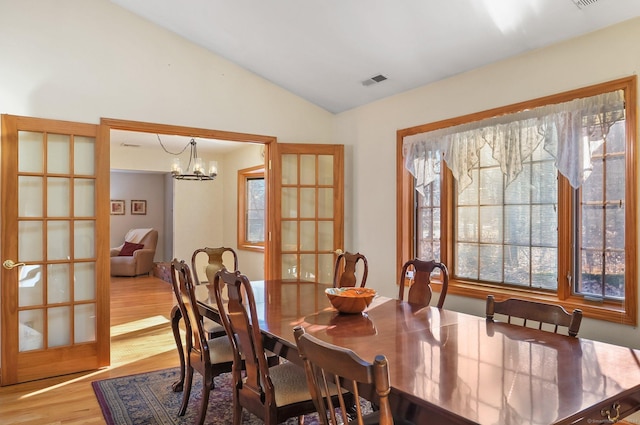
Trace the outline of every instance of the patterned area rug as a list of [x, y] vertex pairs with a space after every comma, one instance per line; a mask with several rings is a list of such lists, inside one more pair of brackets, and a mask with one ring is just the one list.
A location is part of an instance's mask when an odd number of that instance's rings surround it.
[[[191, 424], [195, 423], [200, 402], [202, 380], [199, 374], [194, 374], [193, 386], [189, 403], [185, 416], [179, 417], [177, 413], [182, 401], [182, 392], [173, 392], [171, 385], [179, 377], [179, 368], [173, 368], [153, 372], [95, 381], [92, 385], [106, 421], [107, 425], [164, 425]], [[232, 423], [232, 411], [231, 374], [223, 374], [215, 378], [215, 387], [210, 394], [208, 410], [204, 424], [226, 425]], [[243, 425], [258, 425], [264, 422], [243, 410]], [[318, 416], [314, 414], [305, 417], [305, 425], [318, 425]], [[297, 424], [297, 419], [293, 418], [284, 423], [288, 425]]]

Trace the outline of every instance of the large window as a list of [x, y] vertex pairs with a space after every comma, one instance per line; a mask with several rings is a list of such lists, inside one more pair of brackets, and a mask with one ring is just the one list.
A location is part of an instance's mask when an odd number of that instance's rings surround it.
[[[398, 132], [399, 154], [402, 141], [426, 135], [419, 154], [427, 158], [419, 170], [416, 157], [410, 157], [417, 179], [407, 171], [407, 157], [398, 169], [402, 185], [399, 189], [398, 266], [409, 258], [436, 259], [448, 265], [451, 277], [449, 292], [480, 298], [492, 293], [500, 297], [513, 296], [562, 304], [568, 309], [581, 308], [586, 316], [630, 324], [636, 323], [636, 258], [637, 234], [635, 204], [637, 189], [635, 147], [635, 77], [472, 115], [404, 130]], [[545, 121], [539, 117], [529, 121], [520, 120], [523, 114], [538, 108], [586, 98], [597, 99], [616, 92], [622, 101], [592, 112], [589, 108], [568, 114], [574, 122], [563, 128], [566, 120]], [[564, 137], [573, 138], [577, 145], [586, 147], [581, 155], [561, 155]], [[425, 152], [442, 140], [446, 141], [443, 156]], [[505, 131], [482, 128], [485, 121], [513, 127]], [[583, 161], [586, 165], [575, 175], [567, 171]], [[473, 123], [460, 129], [464, 134], [457, 133], [453, 123]], [[525, 144], [523, 133], [530, 133], [535, 143]], [[469, 129], [480, 131], [481, 137], [471, 139]], [[553, 138], [548, 130], [552, 125], [554, 129]], [[515, 162], [507, 158], [520, 156]], [[451, 152], [452, 145], [460, 151]]]
[[238, 171], [238, 248], [241, 249], [263, 251], [265, 238], [265, 189], [264, 166], [260, 165], [255, 167], [244, 169]]

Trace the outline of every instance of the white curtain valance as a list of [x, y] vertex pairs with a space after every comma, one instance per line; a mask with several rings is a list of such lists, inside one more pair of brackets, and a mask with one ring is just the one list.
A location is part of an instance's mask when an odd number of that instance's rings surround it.
[[446, 128], [404, 137], [403, 142], [404, 167], [416, 178], [416, 189], [424, 195], [424, 187], [436, 178], [435, 165], [440, 154], [458, 182], [458, 190], [462, 191], [472, 182], [471, 169], [478, 164], [479, 150], [486, 144], [490, 145], [494, 159], [499, 162], [508, 184], [516, 178], [523, 168], [523, 163], [542, 142], [545, 150], [554, 157], [557, 170], [567, 178], [574, 188], [580, 187], [592, 171], [591, 155], [603, 142], [611, 126], [625, 117], [624, 102], [624, 91], [617, 91], [557, 104], [549, 105]]

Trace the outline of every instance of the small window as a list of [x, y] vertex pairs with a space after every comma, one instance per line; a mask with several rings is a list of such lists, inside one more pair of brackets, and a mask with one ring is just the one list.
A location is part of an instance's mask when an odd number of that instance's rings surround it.
[[238, 171], [238, 248], [241, 249], [263, 251], [265, 238], [265, 189], [264, 166], [260, 166], [243, 169]]

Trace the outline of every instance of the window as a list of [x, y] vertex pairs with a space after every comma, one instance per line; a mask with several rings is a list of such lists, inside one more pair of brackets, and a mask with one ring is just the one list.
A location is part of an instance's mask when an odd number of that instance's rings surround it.
[[[636, 325], [636, 259], [637, 233], [634, 199], [637, 192], [635, 148], [635, 111], [636, 81], [634, 77], [472, 115], [398, 131], [399, 164], [398, 171], [401, 186], [398, 191], [398, 267], [409, 258], [435, 259], [446, 263], [451, 274], [449, 293], [480, 298], [493, 294], [559, 303], [569, 310], [581, 307], [585, 316]], [[570, 116], [581, 132], [571, 140], [585, 149], [586, 155], [562, 155], [565, 120], [545, 122], [539, 117], [522, 125], [515, 122], [532, 110], [562, 103], [607, 97], [615, 92], [621, 101], [596, 113], [589, 109]], [[424, 137], [428, 142], [421, 145], [422, 166], [408, 154], [402, 159], [402, 141]], [[444, 157], [424, 152], [443, 140]], [[472, 139], [455, 131], [481, 129], [481, 137]], [[542, 142], [529, 145], [520, 142], [525, 132]], [[507, 126], [503, 133], [483, 127], [485, 122]], [[545, 132], [553, 125], [556, 140]], [[514, 162], [503, 158], [519, 155], [520, 159]], [[413, 165], [416, 178], [405, 169]], [[519, 143], [510, 145], [508, 138], [517, 138]], [[550, 148], [554, 143], [561, 148], [556, 151]]]
[[265, 238], [265, 189], [264, 166], [260, 165], [255, 167], [244, 169], [238, 171], [238, 248], [241, 249], [263, 251]]

